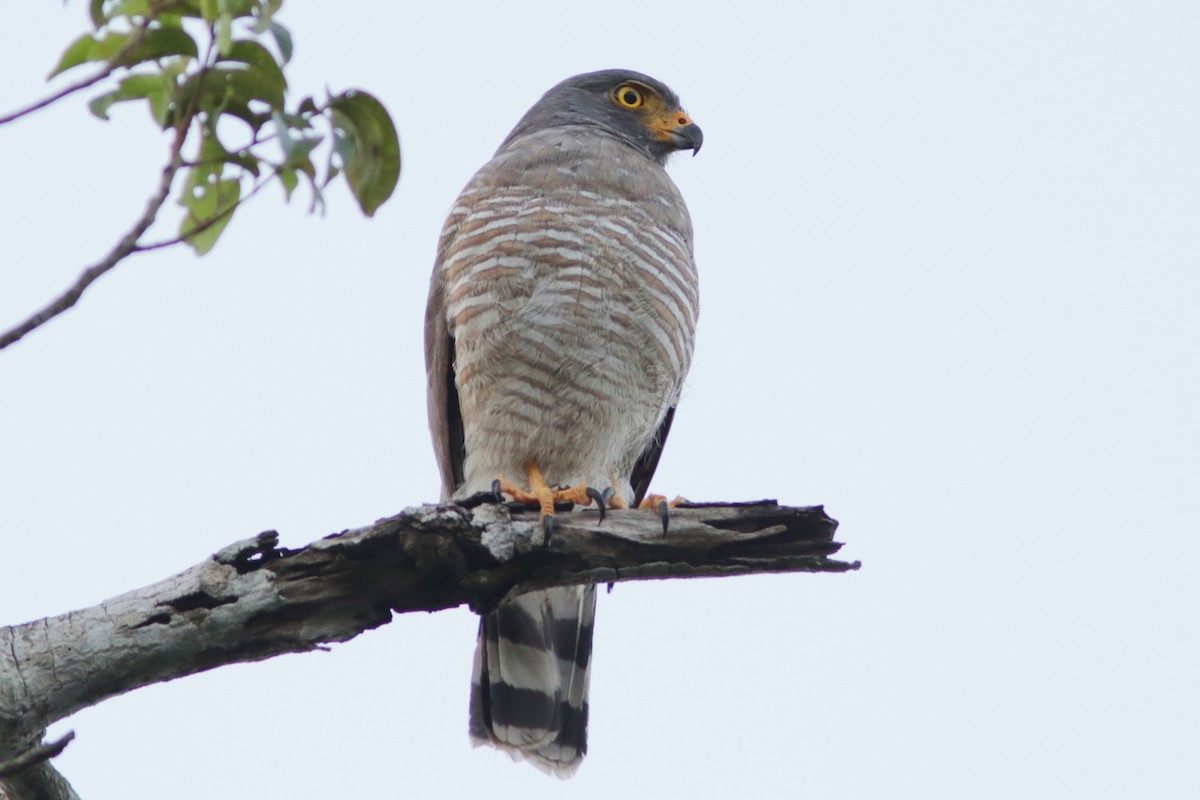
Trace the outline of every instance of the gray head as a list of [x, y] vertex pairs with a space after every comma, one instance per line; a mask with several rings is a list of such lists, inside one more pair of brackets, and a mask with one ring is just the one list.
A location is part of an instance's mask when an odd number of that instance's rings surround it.
[[677, 150], [690, 149], [697, 154], [703, 141], [702, 131], [681, 108], [677, 95], [662, 83], [646, 75], [628, 70], [605, 70], [570, 77], [553, 87], [528, 111], [501, 145], [501, 149], [517, 137], [535, 131], [558, 126], [595, 126], [642, 150], [659, 163], [664, 163], [669, 155]]

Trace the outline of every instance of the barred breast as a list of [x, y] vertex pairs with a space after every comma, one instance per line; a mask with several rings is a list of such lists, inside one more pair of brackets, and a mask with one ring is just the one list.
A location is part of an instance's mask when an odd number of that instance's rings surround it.
[[498, 475], [521, 481], [527, 461], [535, 460], [550, 484], [616, 485], [628, 500], [632, 467], [679, 396], [691, 359], [698, 308], [698, 280], [693, 257], [691, 224], [681, 195], [663, 169], [628, 145], [590, 129], [553, 128], [510, 141], [467, 185], [453, 208], [442, 237], [434, 281], [440, 282], [447, 324], [455, 342], [455, 372], [464, 429], [466, 459], [459, 497], [488, 489]]

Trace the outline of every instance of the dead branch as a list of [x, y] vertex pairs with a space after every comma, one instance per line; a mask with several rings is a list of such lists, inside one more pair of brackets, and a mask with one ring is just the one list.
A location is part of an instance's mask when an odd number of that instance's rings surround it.
[[[654, 579], [787, 572], [844, 572], [859, 565], [828, 558], [841, 547], [832, 538], [837, 525], [820, 507], [791, 508], [765, 501], [739, 504], [688, 504], [671, 511], [670, 532], [664, 537], [657, 515], [643, 511], [610, 511], [601, 527], [595, 509], [561, 513], [551, 541], [547, 544], [535, 513], [494, 504], [421, 506], [368, 526], [331, 535], [296, 550], [281, 548], [274, 530], [233, 544], [178, 575], [79, 611], [0, 629], [0, 763], [11, 766], [35, 747], [49, 724], [110, 697], [144, 686], [228, 664], [317, 649], [328, 642], [342, 642], [390, 621], [393, 612], [434, 611], [466, 604], [479, 612], [491, 609], [506, 596], [553, 586]], [[39, 768], [52, 778], [63, 779], [40, 757], [35, 768], [3, 777], [10, 799], [17, 800], [16, 781]]]

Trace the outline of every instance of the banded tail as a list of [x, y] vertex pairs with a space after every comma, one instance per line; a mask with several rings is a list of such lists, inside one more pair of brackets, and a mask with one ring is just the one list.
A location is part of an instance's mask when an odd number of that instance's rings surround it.
[[472, 678], [469, 731], [473, 745], [491, 744], [508, 753], [515, 760], [527, 760], [542, 771], [564, 779], [573, 775], [586, 753], [589, 670], [595, 607], [595, 586], [558, 588], [527, 593], [506, 602], [481, 619]]

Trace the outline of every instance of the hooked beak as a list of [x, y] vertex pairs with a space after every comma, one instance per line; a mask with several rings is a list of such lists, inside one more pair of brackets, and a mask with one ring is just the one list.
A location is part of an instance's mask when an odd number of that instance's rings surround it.
[[678, 109], [666, 111], [654, 117], [648, 122], [648, 126], [652, 128], [657, 138], [673, 150], [691, 149], [694, 155], [698, 153], [703, 141], [703, 135], [701, 130], [686, 113]]
[[667, 141], [677, 150], [691, 149], [694, 157], [700, 151], [703, 141], [703, 134], [699, 126], [690, 122], [688, 124], [666, 131]]

